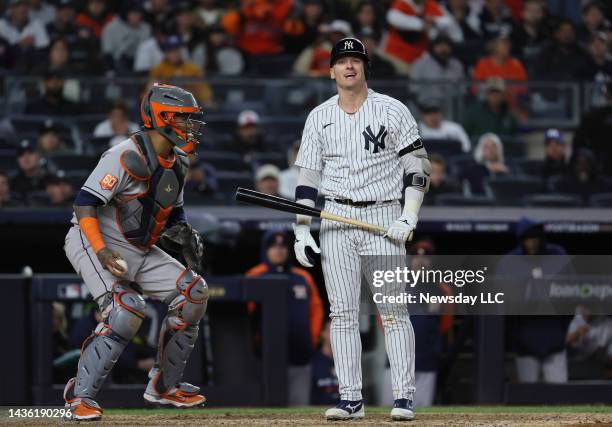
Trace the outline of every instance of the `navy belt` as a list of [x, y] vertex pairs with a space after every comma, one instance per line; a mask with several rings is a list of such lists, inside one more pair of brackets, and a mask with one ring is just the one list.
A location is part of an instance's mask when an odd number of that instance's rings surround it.
[[350, 199], [328, 198], [326, 200], [330, 200], [340, 204], [347, 205], [355, 207], [369, 207], [367, 206], [386, 204], [395, 202], [398, 200], [375, 201], [354, 201]]

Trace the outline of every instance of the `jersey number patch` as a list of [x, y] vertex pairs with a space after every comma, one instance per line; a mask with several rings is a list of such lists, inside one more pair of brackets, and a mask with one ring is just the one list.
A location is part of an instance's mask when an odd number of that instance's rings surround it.
[[106, 174], [102, 180], [100, 181], [100, 185], [103, 190], [112, 190], [118, 182], [118, 178], [110, 174]]
[[369, 151], [371, 142], [374, 146], [372, 151], [374, 154], [378, 153], [379, 149], [385, 149], [385, 139], [388, 133], [385, 127], [381, 125], [377, 135], [375, 136], [369, 125], [368, 125], [362, 133], [364, 137], [365, 141], [364, 150]]

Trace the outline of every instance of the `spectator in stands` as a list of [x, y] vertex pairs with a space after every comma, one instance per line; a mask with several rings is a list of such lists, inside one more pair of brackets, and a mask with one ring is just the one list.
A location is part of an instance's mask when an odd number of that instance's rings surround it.
[[[568, 316], [508, 316], [506, 333], [511, 351], [517, 352], [516, 365], [519, 382], [529, 382], [563, 383], [567, 382], [567, 358], [565, 348], [565, 336], [569, 322]], [[514, 282], [523, 284], [529, 281], [552, 275], [574, 273], [564, 247], [547, 242], [543, 223], [523, 217], [518, 221], [516, 231], [518, 246], [501, 259], [496, 274]]]
[[201, 162], [196, 156], [190, 156], [190, 165], [186, 177], [184, 191], [206, 199], [213, 199], [218, 191], [218, 187], [215, 169], [210, 165], [204, 162]]
[[411, 90], [416, 93], [417, 99], [432, 98], [444, 98], [454, 93], [457, 94], [462, 89], [461, 86], [465, 77], [464, 68], [460, 61], [453, 56], [453, 45], [451, 39], [445, 35], [441, 35], [432, 41], [428, 51], [421, 56], [414, 64], [410, 72], [410, 78], [415, 81], [411, 86]]
[[106, 137], [110, 139], [118, 136], [122, 141], [130, 135], [139, 131], [139, 126], [135, 123], [129, 121], [127, 106], [121, 101], [116, 101], [112, 106], [109, 112], [107, 119], [97, 124], [93, 132], [93, 136], [96, 138]]
[[379, 40], [382, 36], [382, 24], [379, 20], [379, 14], [375, 2], [371, 0], [361, 0], [357, 6], [355, 13], [355, 20], [353, 26], [355, 33], [359, 34], [365, 32], [372, 35], [375, 39]]
[[443, 194], [455, 193], [459, 193], [461, 189], [456, 183], [455, 180], [449, 179], [447, 175], [446, 162], [442, 156], [435, 153], [435, 148], [430, 150], [429, 157], [431, 165], [430, 182], [429, 190], [425, 198], [425, 204], [433, 204], [436, 200], [436, 196]]
[[[318, 289], [311, 274], [303, 269], [292, 265], [289, 249], [291, 245], [287, 232], [269, 231], [262, 237], [262, 262], [246, 272], [246, 277], [256, 277], [278, 275], [288, 276], [291, 281], [291, 290], [288, 294], [288, 329], [289, 333], [288, 346], [288, 405], [293, 406], [306, 406], [310, 403], [311, 367], [311, 360], [320, 335], [323, 321], [323, 306]], [[248, 306], [250, 314], [256, 314], [256, 304], [251, 302]]]
[[553, 33], [552, 38], [543, 48], [540, 56], [535, 65], [533, 80], [557, 81], [562, 80], [573, 80], [579, 67], [582, 63], [583, 56], [580, 47], [576, 42], [576, 38], [574, 24], [568, 20], [560, 20], [556, 26]]
[[[480, 60], [476, 65], [473, 72], [473, 79], [477, 81], [484, 81], [494, 77], [498, 77], [511, 82], [519, 82], [527, 80], [527, 73], [522, 63], [517, 59], [511, 56], [511, 42], [507, 36], [501, 35], [492, 41], [490, 45], [490, 55]], [[525, 91], [525, 88], [511, 87], [508, 91], [509, 94], [516, 94]]]
[[298, 180], [299, 172], [299, 168], [295, 164], [301, 141], [297, 139], [287, 151], [287, 158], [288, 168], [279, 173], [279, 194], [283, 197], [290, 199], [294, 198]]
[[42, 49], [48, 46], [49, 42], [49, 38], [47, 32], [43, 23], [39, 21], [28, 18], [29, 7], [26, 0], [9, 0], [5, 18], [0, 19], [0, 37], [2, 37], [22, 55], [30, 55], [36, 50]]
[[479, 40], [483, 37], [480, 31], [480, 21], [478, 15], [470, 6], [467, 0], [447, 0], [447, 7], [451, 19], [451, 23], [447, 29], [448, 36], [456, 43], [460, 43]]
[[294, 5], [294, 0], [241, 0], [239, 9], [231, 11], [223, 16], [221, 22], [227, 32], [235, 37], [237, 47], [250, 55], [273, 55], [283, 52], [282, 37], [287, 20]]
[[384, 46], [385, 53], [396, 59], [399, 65], [403, 70], [397, 69], [407, 73], [410, 67], [427, 49], [431, 30], [445, 31], [453, 22], [436, 0], [425, 0], [421, 2], [407, 2], [403, 0], [393, 0], [386, 16], [389, 27], [387, 36]]
[[64, 95], [64, 86], [65, 80], [63, 74], [55, 71], [47, 71], [45, 75], [44, 84], [44, 93], [39, 99], [31, 101], [26, 107], [26, 113], [31, 114], [57, 116], [62, 116], [82, 114], [84, 110], [77, 104], [67, 99]]
[[321, 25], [327, 22], [325, 4], [323, 0], [305, 0], [299, 15], [294, 22], [296, 28], [292, 33], [285, 36], [284, 46], [287, 53], [298, 54], [314, 43], [319, 36]]
[[71, 71], [69, 63], [70, 55], [69, 46], [66, 40], [60, 38], [56, 39], [53, 39], [49, 47], [48, 58], [48, 62], [41, 62], [32, 66], [28, 64], [21, 64], [19, 65], [32, 74], [44, 75], [46, 71], [51, 71], [63, 74], [67, 74]]
[[379, 40], [374, 34], [368, 30], [365, 30], [358, 34], [358, 39], [362, 41], [368, 53], [370, 60], [370, 65], [371, 75], [376, 79], [384, 79], [393, 78], [397, 75], [394, 64], [388, 60], [379, 47]]
[[[312, 44], [306, 47], [299, 55], [293, 65], [293, 73], [298, 76], [321, 77], [329, 76], [329, 67], [332, 44], [329, 39], [329, 32], [333, 29], [337, 32], [345, 27], [340, 25], [341, 21], [335, 21], [330, 25], [321, 25], [319, 34]], [[342, 32], [345, 38], [351, 32]]]
[[606, 82], [612, 80], [612, 61], [609, 54], [609, 40], [607, 34], [600, 32], [592, 35], [588, 45], [587, 55], [585, 56], [583, 64], [579, 68], [576, 75], [577, 79], [581, 81], [585, 81], [593, 83], [598, 82]]
[[582, 305], [577, 307], [576, 313], [569, 326], [566, 337], [566, 345], [574, 349], [580, 354], [584, 356], [595, 356], [607, 362], [612, 361], [612, 318], [604, 315], [593, 315], [587, 306]]
[[74, 191], [71, 184], [66, 178], [64, 171], [58, 171], [56, 174], [48, 176], [45, 182], [45, 188], [47, 199], [44, 204], [49, 207], [65, 207], [63, 208], [71, 207], [74, 201]]
[[315, 353], [312, 358], [312, 366], [311, 405], [327, 405], [334, 404], [340, 399], [338, 378], [335, 371], [330, 334], [331, 320], [326, 320], [320, 335], [320, 347]]
[[56, 12], [56, 8], [54, 6], [43, 0], [28, 0], [29, 8], [29, 14], [28, 12], [29, 19], [41, 22], [43, 25], [47, 25], [48, 23], [52, 22], [55, 17]]
[[106, 4], [104, 0], [88, 0], [86, 10], [76, 16], [76, 23], [78, 26], [88, 28], [97, 39], [100, 39], [103, 28], [112, 21], [113, 15], [106, 10]]
[[145, 3], [146, 16], [146, 20], [154, 31], [159, 28], [161, 28], [165, 25], [171, 20], [170, 11], [170, 2], [167, 0], [150, 0]]
[[20, 142], [17, 151], [18, 174], [11, 180], [11, 189], [24, 201], [27, 197], [28, 193], [35, 191], [40, 191], [44, 190], [45, 181], [48, 175], [47, 169], [43, 164], [34, 144], [26, 139]]
[[477, 103], [468, 108], [464, 122], [464, 128], [471, 138], [475, 138], [487, 132], [491, 132], [502, 135], [513, 136], [517, 130], [517, 119], [509, 109], [505, 94], [506, 90], [505, 82], [500, 78], [492, 78], [487, 80], [484, 87], [485, 95], [484, 100]]
[[513, 55], [522, 61], [529, 68], [533, 65], [542, 51], [545, 41], [549, 38], [548, 29], [545, 20], [545, 15], [544, 4], [538, 0], [528, 0], [523, 3], [522, 19], [517, 23], [512, 31], [511, 42]]
[[569, 174], [565, 176], [559, 177], [552, 184], [554, 189], [558, 192], [574, 194], [580, 195], [586, 204], [590, 196], [599, 193], [605, 193], [612, 192], [612, 178], [601, 174], [599, 171], [594, 154], [591, 150], [585, 148], [581, 148], [574, 152], [570, 163]]
[[50, 119], [48, 119], [40, 126], [37, 141], [37, 146], [40, 157], [45, 158], [51, 155], [58, 154], [70, 153], [71, 151], [65, 143], [60, 139], [59, 130], [54, 121]]
[[258, 168], [255, 174], [255, 189], [258, 191], [268, 195], [279, 196], [279, 181], [280, 171], [278, 167], [272, 164], [264, 164]]
[[480, 33], [484, 35], [485, 40], [491, 40], [499, 37], [502, 35], [507, 35], [511, 33], [513, 23], [511, 13], [505, 4], [503, 0], [485, 0], [483, 8], [479, 16], [480, 26]]
[[53, 21], [47, 24], [46, 29], [48, 34], [51, 39], [59, 38], [63, 38], [70, 43], [75, 43], [78, 36], [78, 29], [74, 22], [76, 14], [76, 9], [73, 0], [59, 0], [57, 3], [56, 13]]
[[14, 198], [11, 192], [10, 180], [8, 174], [4, 171], [0, 170], [0, 208], [7, 207], [11, 207], [18, 206], [17, 202]]
[[206, 74], [231, 75], [239, 75], [243, 72], [245, 64], [241, 52], [236, 49], [231, 42], [230, 38], [220, 25], [213, 25], [208, 28], [206, 56], [205, 64], [206, 64]]
[[152, 68], [150, 72], [150, 77], [153, 82], [160, 82], [169, 83], [175, 79], [180, 79], [182, 78], [192, 80], [188, 83], [184, 83], [183, 87], [193, 93], [201, 105], [210, 107], [213, 103], [213, 94], [209, 85], [203, 81], [203, 71], [197, 64], [184, 60], [182, 51], [183, 45], [179, 37], [173, 34], [167, 38], [163, 45], [164, 55], [164, 60], [159, 64]]
[[481, 195], [485, 193], [484, 180], [488, 177], [508, 174], [509, 170], [505, 163], [503, 147], [501, 140], [495, 133], [486, 133], [480, 137], [474, 151], [474, 157], [475, 163], [466, 166], [461, 173], [462, 180], [466, 181], [469, 186], [470, 193]]
[[115, 16], [103, 29], [101, 35], [101, 47], [103, 54], [107, 56], [111, 61], [115, 70], [131, 70], [134, 59], [139, 45], [151, 36], [151, 29], [148, 23], [143, 21], [144, 10], [140, 4], [135, 0], [131, 0], [123, 4], [121, 14]]
[[220, 24], [220, 21], [223, 14], [223, 10], [217, 6], [218, 1], [212, 0], [198, 0], [197, 2], [198, 6], [194, 10], [197, 20], [197, 25], [201, 28], [206, 30], [213, 26]]
[[174, 13], [174, 21], [176, 29], [176, 34], [179, 36], [187, 54], [187, 60], [194, 63], [204, 69], [206, 57], [205, 35], [202, 30], [198, 29], [195, 25], [195, 17], [190, 2], [182, 1], [175, 6]]
[[238, 116], [237, 123], [237, 127], [233, 140], [228, 148], [229, 150], [242, 155], [247, 163], [251, 161], [252, 153], [265, 151], [265, 145], [260, 122], [260, 117], [255, 111], [249, 110], [243, 110]]
[[606, 104], [589, 111], [582, 117], [579, 125], [574, 135], [573, 146], [574, 152], [582, 148], [588, 148], [595, 154], [600, 170], [608, 176], [612, 176], [612, 144], [610, 144], [610, 135], [612, 135], [612, 82], [608, 82], [605, 89]]
[[542, 172], [544, 180], [547, 180], [551, 177], [557, 175], [565, 175], [568, 171], [568, 167], [566, 157], [566, 148], [563, 136], [558, 129], [551, 128], [546, 131], [544, 144], [545, 158]]
[[320, 31], [319, 36], [312, 44], [302, 51], [294, 63], [293, 70], [296, 75], [315, 77], [329, 76], [330, 53], [333, 45], [343, 38], [353, 36], [352, 29], [349, 23], [343, 20], [334, 20], [328, 25], [324, 24], [320, 26]]
[[[460, 142], [463, 151], [467, 153], [471, 151], [471, 142], [465, 131], [461, 125], [455, 122], [449, 120], [445, 120], [439, 100], [434, 98], [427, 98], [420, 103], [420, 111], [421, 115], [419, 125], [420, 135], [423, 140], [452, 140]], [[426, 145], [431, 150], [435, 152], [435, 143]]]
[[[146, 40], [140, 43], [136, 51], [133, 68], [135, 72], [150, 72], [151, 69], [162, 62], [164, 58], [163, 47], [166, 40], [171, 34], [169, 32], [168, 25], [153, 28], [154, 34]], [[182, 57], [186, 59], [186, 52]]]
[[605, 32], [610, 31], [610, 24], [605, 17], [603, 4], [598, 1], [589, 1], [583, 6], [582, 15], [582, 20], [577, 29], [577, 37], [579, 44], [586, 48], [591, 38], [599, 32]]

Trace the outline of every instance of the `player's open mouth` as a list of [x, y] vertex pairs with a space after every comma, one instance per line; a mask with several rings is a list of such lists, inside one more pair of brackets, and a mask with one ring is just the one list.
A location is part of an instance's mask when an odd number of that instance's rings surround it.
[[354, 73], [349, 73], [351, 74], [347, 74], [346, 73], [345, 78], [350, 79], [355, 78], [356, 76], [356, 74]]

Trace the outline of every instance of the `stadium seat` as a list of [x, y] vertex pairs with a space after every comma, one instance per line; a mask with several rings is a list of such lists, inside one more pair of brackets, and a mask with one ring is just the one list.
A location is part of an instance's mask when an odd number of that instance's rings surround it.
[[212, 151], [208, 152], [201, 153], [201, 160], [211, 164], [217, 171], [237, 172], [250, 171], [250, 166], [246, 163], [245, 163], [241, 155], [233, 152], [223, 151]]
[[485, 181], [485, 187], [488, 187], [491, 193], [498, 203], [504, 205], [522, 205], [524, 196], [542, 192], [542, 183], [540, 179], [530, 177], [518, 176], [502, 176], [504, 177], [488, 178]]
[[538, 177], [542, 176], [544, 165], [544, 161], [540, 160], [524, 159], [519, 159], [514, 162], [517, 170], [520, 174], [531, 176]]
[[549, 194], [533, 194], [524, 197], [524, 205], [528, 207], [575, 207], [582, 206], [582, 200], [580, 196], [571, 194]]
[[594, 207], [612, 207], [612, 193], [599, 193], [591, 196], [589, 200], [589, 204]]
[[272, 164], [278, 166], [282, 170], [287, 168], [287, 155], [283, 152], [263, 152], [259, 153], [255, 153], [253, 156], [253, 165], [254, 169], [264, 164]]
[[461, 142], [456, 140], [442, 139], [424, 139], [423, 142], [429, 154], [436, 153], [445, 157], [449, 157], [459, 155], [463, 153]]
[[220, 193], [221, 191], [224, 195], [233, 199], [233, 195], [238, 187], [242, 187], [253, 188], [254, 184], [254, 180], [252, 174], [249, 172], [227, 172], [219, 171], [217, 174], [217, 181]]
[[98, 160], [97, 156], [70, 154], [61, 154], [57, 155], [49, 156], [49, 162], [54, 168], [66, 171], [91, 171], [96, 165]]
[[492, 206], [496, 203], [494, 200], [488, 197], [480, 196], [466, 196], [462, 194], [452, 193], [447, 194], [442, 194], [435, 197], [434, 204], [438, 206]]
[[0, 153], [0, 170], [4, 171], [8, 173], [17, 169], [16, 153], [12, 153], [8, 151], [3, 151], [4, 154]]

